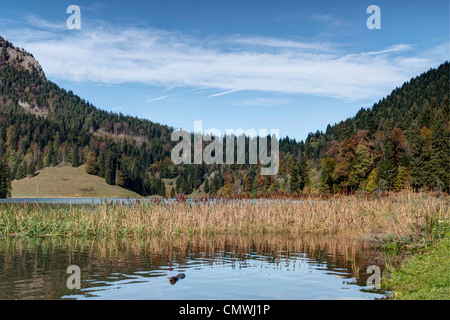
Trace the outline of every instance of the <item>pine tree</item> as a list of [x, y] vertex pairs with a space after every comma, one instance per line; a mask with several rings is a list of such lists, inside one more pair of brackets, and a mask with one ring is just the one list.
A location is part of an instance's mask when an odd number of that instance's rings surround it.
[[123, 174], [120, 170], [116, 170], [116, 185], [120, 186], [124, 186], [125, 184], [125, 179]]
[[332, 174], [336, 165], [336, 161], [334, 159], [330, 158], [324, 158], [322, 161], [321, 166], [320, 185], [319, 190], [322, 192], [328, 192], [333, 191], [333, 185], [334, 181], [332, 177]]
[[76, 145], [74, 145], [73, 150], [72, 163], [72, 167], [78, 167], [80, 164], [78, 152], [78, 146]]
[[10, 171], [6, 159], [5, 155], [1, 160], [0, 163], [0, 198], [6, 198], [11, 196], [11, 188], [12, 190], [11, 184]]
[[370, 192], [370, 193], [377, 189], [378, 189], [378, 185], [377, 174], [378, 168], [374, 168], [369, 175], [365, 184], [365, 191]]
[[[410, 166], [410, 178], [411, 186], [416, 190], [428, 186], [429, 175], [430, 171], [430, 152], [427, 139], [425, 133], [423, 132], [427, 130], [421, 130], [418, 127], [416, 122], [414, 122], [410, 130], [409, 136], [410, 136], [409, 150]], [[426, 129], [426, 127], [422, 128]]]
[[356, 149], [355, 154], [355, 160], [350, 173], [349, 178], [349, 183], [354, 186], [358, 188], [364, 188], [363, 182], [365, 181], [372, 169], [373, 165], [373, 160], [370, 154], [369, 148], [361, 144], [359, 144]]
[[396, 191], [399, 191], [404, 189], [408, 186], [409, 176], [409, 169], [408, 167], [400, 166], [398, 168], [398, 173], [396, 177], [393, 185], [393, 189]]
[[163, 178], [168, 178], [169, 176], [169, 171], [167, 167], [165, 166], [164, 165], [161, 169], [160, 173], [160, 177]]
[[116, 165], [115, 158], [114, 154], [110, 151], [108, 151], [106, 155], [105, 162], [105, 180], [108, 184], [113, 185], [115, 184], [116, 172]]
[[209, 186], [208, 179], [206, 179], [204, 185], [204, 191], [207, 195], [208, 194], [210, 190], [209, 191]]
[[349, 179], [349, 175], [355, 159], [356, 155], [357, 142], [354, 136], [349, 138], [342, 141], [339, 146], [339, 150], [336, 159], [336, 165], [333, 172], [332, 177], [336, 184], [342, 188], [348, 191], [351, 186]]
[[298, 192], [302, 191], [303, 187], [302, 183], [301, 170], [300, 166], [298, 162], [296, 162], [291, 168], [291, 173], [290, 171], [291, 176], [290, 181], [290, 191], [294, 193], [298, 193]]
[[97, 160], [96, 156], [94, 152], [89, 152], [86, 162], [85, 169], [86, 173], [93, 175], [97, 175], [99, 170], [98, 169]]
[[53, 149], [52, 144], [49, 144], [47, 153], [44, 159], [43, 164], [44, 167], [48, 167], [52, 165], [53, 153]]
[[163, 197], [166, 197], [166, 191], [165, 184], [161, 179], [160, 181], [160, 188], [158, 194]]
[[27, 172], [28, 176], [32, 176], [31, 177], [35, 175], [36, 170], [36, 166], [34, 161], [32, 161], [28, 167]]
[[392, 136], [392, 133], [389, 129], [385, 134], [383, 141], [383, 154], [379, 165], [377, 175], [378, 173], [378, 180], [381, 181], [383, 180], [386, 184], [388, 189], [391, 189], [392, 187], [398, 172], [398, 169], [396, 161], [395, 145], [394, 140]]
[[105, 168], [106, 156], [104, 151], [102, 149], [99, 154], [98, 161], [97, 159], [98, 176], [104, 178], [105, 176]]
[[301, 182], [300, 187], [302, 191], [309, 183], [309, 173], [306, 159], [305, 155], [303, 155], [299, 165], [300, 169], [300, 178]]
[[224, 185], [224, 179], [221, 173], [219, 172], [217, 179], [218, 179], [218, 183], [217, 185], [218, 189], [222, 188]]
[[211, 186], [210, 190], [212, 194], [216, 194], [218, 189], [219, 189], [218, 184], [218, 179], [217, 175], [217, 174], [213, 176], [215, 177], [213, 177]]
[[15, 175], [15, 179], [18, 180], [25, 178], [27, 174], [27, 165], [25, 160], [23, 160], [20, 165], [19, 165]]
[[450, 192], [450, 159], [449, 155], [450, 151], [449, 144], [449, 130], [445, 123], [444, 116], [440, 110], [439, 111], [436, 116], [436, 122], [432, 138], [432, 153], [430, 166], [431, 168], [431, 181], [432, 185], [435, 189]]

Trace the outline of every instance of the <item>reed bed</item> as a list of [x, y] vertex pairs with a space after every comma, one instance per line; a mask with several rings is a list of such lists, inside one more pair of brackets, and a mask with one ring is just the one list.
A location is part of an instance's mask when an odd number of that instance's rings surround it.
[[387, 234], [399, 239], [414, 232], [419, 232], [425, 228], [432, 228], [433, 224], [449, 221], [449, 196], [437, 197], [428, 194], [406, 193], [398, 193], [381, 197], [349, 196], [340, 196], [325, 200], [321, 199], [289, 200], [278, 199], [264, 200], [203, 201], [159, 201], [133, 203], [105, 202], [100, 205], [56, 205], [4, 204], [0, 206], [0, 235], [50, 235], [73, 236], [124, 236], [135, 237], [153, 235], [169, 236], [185, 234], [238, 234], [277, 233], [281, 232], [293, 234], [309, 233], [332, 234], [343, 234], [368, 237], [368, 235]]

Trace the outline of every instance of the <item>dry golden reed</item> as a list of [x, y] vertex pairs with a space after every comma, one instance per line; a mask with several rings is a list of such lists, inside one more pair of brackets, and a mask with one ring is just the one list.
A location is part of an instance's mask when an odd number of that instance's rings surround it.
[[244, 200], [223, 202], [191, 203], [185, 201], [170, 203], [143, 203], [128, 205], [105, 204], [98, 206], [66, 206], [6, 205], [0, 207], [0, 233], [8, 235], [56, 235], [79, 236], [127, 236], [201, 234], [247, 234], [281, 232], [296, 234], [306, 233], [366, 235], [371, 234], [389, 234], [397, 238], [410, 234], [415, 230], [425, 227], [433, 221], [448, 221], [450, 216], [449, 211], [449, 197], [435, 197], [427, 194], [407, 193], [399, 193], [381, 197], [342, 196], [327, 200], [306, 200], [302, 201], [282, 200]]

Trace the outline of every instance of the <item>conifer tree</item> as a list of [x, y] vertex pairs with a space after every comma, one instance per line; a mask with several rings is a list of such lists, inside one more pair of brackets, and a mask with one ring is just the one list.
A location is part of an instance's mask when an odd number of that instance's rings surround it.
[[86, 162], [85, 169], [86, 173], [93, 175], [99, 174], [98, 173], [98, 169], [97, 160], [96, 156], [94, 152], [89, 152]]
[[378, 180], [384, 180], [387, 185], [388, 189], [392, 188], [395, 179], [397, 175], [398, 169], [396, 162], [395, 145], [394, 140], [392, 136], [392, 133], [389, 129], [385, 134], [383, 141], [383, 154], [379, 166], [377, 174], [378, 174]]
[[319, 190], [322, 192], [328, 192], [333, 191], [333, 185], [334, 181], [332, 177], [333, 172], [336, 165], [336, 161], [334, 159], [327, 157], [322, 160], [321, 169], [320, 181], [320, 185]]
[[78, 146], [75, 144], [73, 148], [72, 165], [72, 167], [78, 167], [80, 165], [79, 160], [78, 150]]
[[425, 147], [426, 146], [426, 142], [421, 133], [418, 127], [416, 122], [414, 122], [411, 127], [409, 135], [410, 137], [409, 150], [410, 166], [410, 178], [411, 186], [416, 190], [420, 189], [426, 185], [426, 177], [427, 159]]
[[430, 166], [431, 168], [431, 184], [435, 189], [450, 192], [450, 159], [449, 152], [450, 154], [449, 141], [450, 138], [449, 133], [449, 129], [446, 125], [444, 116], [440, 110], [439, 111], [436, 116], [436, 121], [432, 139], [432, 153]]
[[303, 155], [299, 165], [300, 169], [300, 178], [301, 182], [300, 187], [302, 191], [307, 184], [308, 186], [309, 180], [309, 173], [307, 164], [306, 157], [307, 156]]
[[409, 178], [409, 169], [408, 167], [400, 166], [398, 168], [398, 173], [394, 181], [393, 188], [393, 190], [398, 191], [405, 189], [407, 187]]
[[363, 188], [362, 184], [365, 181], [373, 167], [373, 160], [370, 154], [369, 148], [361, 144], [359, 144], [356, 149], [355, 154], [355, 160], [349, 176], [349, 180], [350, 184], [358, 188], [361, 187]]
[[116, 165], [115, 158], [114, 154], [110, 151], [108, 151], [106, 155], [105, 162], [105, 180], [108, 184], [113, 185], [115, 184], [116, 172]]
[[27, 165], [25, 160], [23, 160], [19, 166], [16, 172], [15, 179], [18, 180], [25, 178], [27, 174]]
[[0, 198], [6, 198], [11, 196], [11, 188], [12, 190], [11, 183], [10, 172], [9, 167], [7, 163], [6, 158], [4, 155], [0, 162]]
[[124, 186], [125, 184], [125, 178], [123, 174], [120, 170], [116, 170], [116, 185], [120, 186]]
[[28, 176], [34, 176], [36, 171], [36, 168], [35, 163], [33, 160], [28, 167], [27, 172]]
[[165, 184], [161, 179], [160, 181], [160, 188], [158, 194], [163, 197], [166, 197], [166, 191]]
[[290, 181], [290, 191], [294, 193], [297, 193], [303, 190], [302, 185], [301, 171], [300, 166], [298, 162], [296, 162], [291, 168], [291, 173], [290, 171], [291, 176]]
[[365, 191], [369, 192], [373, 192], [374, 191], [378, 188], [378, 184], [377, 175], [378, 168], [374, 168], [370, 173], [367, 179], [367, 183], [365, 185]]
[[213, 176], [215, 177], [213, 177], [211, 186], [210, 190], [212, 194], [216, 194], [218, 189], [219, 189], [218, 184], [218, 175], [217, 174]]

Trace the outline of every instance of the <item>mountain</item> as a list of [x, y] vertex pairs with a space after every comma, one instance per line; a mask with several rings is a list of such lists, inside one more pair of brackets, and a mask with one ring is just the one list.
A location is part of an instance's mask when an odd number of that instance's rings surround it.
[[90, 173], [104, 177], [109, 184], [117, 184], [143, 195], [154, 194], [163, 190], [160, 179], [148, 174], [152, 164], [161, 160], [170, 155], [171, 148], [170, 135], [172, 128], [146, 120], [100, 110], [71, 92], [63, 89], [47, 79], [39, 64], [30, 53], [15, 47], [0, 37], [0, 157], [7, 156], [12, 179], [20, 179], [38, 169], [67, 162], [77, 166], [85, 162], [91, 156], [96, 162]]
[[363, 189], [370, 191], [377, 189], [400, 190], [411, 186], [415, 191], [422, 188], [449, 191], [449, 137], [449, 62], [447, 61], [435, 69], [431, 69], [405, 83], [399, 88], [394, 89], [391, 94], [374, 104], [372, 108], [366, 109], [362, 108], [355, 116], [342, 121], [332, 126], [328, 125], [325, 133], [321, 132], [311, 133], [306, 140], [304, 150], [307, 158], [319, 166], [321, 173], [318, 184], [320, 190], [345, 189]]
[[[353, 117], [327, 127], [326, 132], [310, 133], [304, 142], [286, 137], [280, 139], [280, 166], [276, 176], [261, 176], [260, 171], [261, 165], [238, 164], [188, 165], [174, 165], [169, 157], [175, 144], [171, 139], [172, 127], [147, 120], [99, 109], [70, 91], [66, 91], [47, 79], [43, 70], [31, 53], [17, 47], [0, 37], [0, 157], [3, 161], [0, 167], [0, 180], [21, 180], [41, 169], [70, 163], [74, 168], [84, 164], [86, 173], [104, 178], [106, 183], [123, 187], [144, 196], [153, 195], [167, 196], [181, 194], [228, 196], [239, 193], [251, 196], [267, 196], [267, 193], [318, 192], [361, 190], [372, 192], [376, 190], [400, 190], [405, 188], [449, 190], [448, 162], [449, 144], [449, 62], [445, 63], [414, 78], [368, 109], [362, 109]], [[0, 196], [8, 194], [5, 189], [0, 182]], [[171, 182], [168, 188], [165, 183]]]
[[139, 197], [139, 195], [129, 190], [120, 187], [116, 185], [108, 185], [103, 178], [86, 173], [84, 164], [75, 168], [70, 165], [57, 165], [59, 166], [47, 167], [36, 172], [35, 175], [18, 180], [12, 181], [12, 192], [11, 196], [14, 198], [20, 198], [33, 197], [40, 198], [77, 197], [124, 198], [128, 197], [133, 198]]

